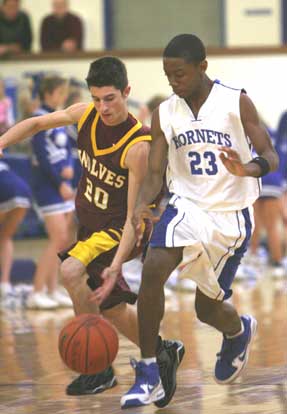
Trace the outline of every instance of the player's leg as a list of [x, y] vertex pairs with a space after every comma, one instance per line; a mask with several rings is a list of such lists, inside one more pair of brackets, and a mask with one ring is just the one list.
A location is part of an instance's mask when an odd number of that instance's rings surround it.
[[170, 274], [182, 260], [182, 248], [153, 248], [149, 247], [143, 268], [141, 284], [138, 297], [138, 311], [141, 353], [143, 358], [149, 358], [154, 356], [155, 352], [160, 323], [164, 314], [165, 299], [164, 292], [164, 285]]
[[[123, 408], [144, 405], [154, 402], [161, 407], [165, 406], [170, 400], [175, 392], [176, 384], [175, 377], [177, 368], [183, 355], [180, 349], [184, 350], [182, 343], [173, 343], [169, 351], [166, 350], [161, 357], [156, 360], [156, 353], [158, 341], [158, 336], [160, 324], [164, 314], [164, 285], [170, 274], [182, 260], [182, 248], [162, 249], [164, 248], [149, 248], [147, 254], [143, 267], [142, 280], [141, 286], [139, 291], [138, 306], [139, 336], [142, 356], [143, 360], [133, 363], [136, 373], [136, 379], [135, 383], [132, 387], [121, 399], [121, 404]], [[148, 377], [149, 390], [142, 386], [145, 381]], [[162, 369], [160, 373], [160, 366]]]
[[230, 303], [218, 301], [210, 298], [205, 295], [197, 288], [196, 295], [196, 299], [195, 304], [197, 316], [201, 321], [215, 328], [223, 333], [223, 341], [221, 350], [217, 355], [217, 360], [215, 368], [215, 380], [221, 384], [231, 383], [237, 378], [247, 363], [252, 340], [256, 332], [257, 322], [252, 316], [248, 315], [239, 316], [235, 308]]
[[111, 308], [102, 311], [102, 315], [112, 323], [122, 335], [129, 339], [130, 341], [139, 346], [138, 327], [137, 314], [137, 310], [135, 305], [131, 305], [122, 301], [121, 303]]
[[[241, 372], [247, 361], [251, 342], [256, 330], [256, 320], [251, 316], [240, 316], [232, 304], [224, 301], [232, 295], [231, 286], [238, 267], [246, 249], [252, 233], [253, 223], [252, 210], [247, 208], [239, 212], [221, 213], [208, 213], [208, 218], [204, 240], [204, 250], [196, 262], [206, 270], [203, 275], [195, 275], [198, 286], [196, 293], [195, 306], [197, 317], [203, 322], [215, 328], [223, 333], [223, 341], [221, 350], [217, 355], [217, 360], [215, 368], [215, 378], [218, 383], [229, 383], [235, 380]], [[208, 288], [211, 278], [216, 281], [221, 290], [221, 294], [215, 294]]]
[[61, 273], [61, 280], [64, 286], [68, 292], [70, 296], [73, 303], [75, 314], [78, 315], [85, 313], [100, 313], [97, 305], [93, 303], [89, 302], [89, 297], [91, 290], [87, 284], [87, 280], [88, 276], [86, 272], [86, 267], [77, 257], [70, 256], [65, 259], [61, 265], [60, 269]]

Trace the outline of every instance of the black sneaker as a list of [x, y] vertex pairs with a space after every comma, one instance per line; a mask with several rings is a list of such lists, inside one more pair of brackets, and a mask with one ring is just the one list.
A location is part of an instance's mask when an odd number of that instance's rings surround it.
[[185, 351], [184, 345], [181, 341], [163, 340], [159, 339], [157, 351], [157, 360], [159, 367], [160, 371], [160, 375], [165, 393], [165, 397], [158, 401], [154, 402], [155, 405], [160, 408], [165, 407], [171, 400], [176, 390], [176, 373], [179, 366], [183, 358]]
[[95, 394], [100, 393], [104, 391], [117, 385], [117, 381], [113, 371], [113, 367], [110, 367], [105, 370], [97, 374], [91, 375], [81, 375], [75, 379], [72, 383], [67, 386], [66, 391], [67, 395], [80, 395]]

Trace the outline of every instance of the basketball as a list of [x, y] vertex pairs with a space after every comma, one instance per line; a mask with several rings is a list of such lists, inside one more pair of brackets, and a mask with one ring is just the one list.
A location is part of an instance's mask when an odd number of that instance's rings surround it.
[[59, 335], [59, 340], [58, 344], [59, 352], [64, 363], [72, 370], [82, 374], [95, 374], [100, 372], [107, 368], [114, 360], [117, 354], [118, 348], [118, 336], [116, 330], [107, 320], [100, 316], [92, 314], [82, 314], [72, 319], [67, 325], [63, 327]]

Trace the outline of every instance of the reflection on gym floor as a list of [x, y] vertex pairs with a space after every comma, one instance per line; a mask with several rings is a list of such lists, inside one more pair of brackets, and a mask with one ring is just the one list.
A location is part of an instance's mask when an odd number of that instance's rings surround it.
[[[186, 347], [186, 354], [178, 372], [178, 384], [177, 391], [171, 403], [161, 413], [176, 414], [191, 412], [195, 414], [219, 413], [246, 414], [267, 413], [265, 414], [287, 413], [287, 318], [286, 279], [276, 280], [264, 273], [257, 281], [247, 278], [239, 283], [234, 283], [234, 294], [232, 299], [241, 313], [250, 313], [258, 319], [258, 331], [252, 348], [248, 365], [242, 377], [230, 386], [218, 386], [213, 379], [213, 370], [217, 353], [221, 344], [221, 335], [197, 320], [194, 311], [194, 294], [191, 292], [167, 291], [166, 312], [161, 331], [164, 337], [182, 339]], [[73, 315], [72, 308], [54, 311], [27, 311], [20, 306], [9, 309], [2, 308], [0, 319], [1, 334], [0, 341], [0, 414], [39, 414], [49, 412], [54, 414], [67, 413], [120, 413], [120, 398], [133, 382], [134, 375], [129, 364], [129, 356], [139, 357], [138, 349], [120, 336], [120, 349], [114, 365], [119, 385], [106, 392], [92, 396], [70, 397], [65, 394], [65, 386], [77, 375], [65, 367], [59, 356], [57, 348], [58, 335], [61, 328]], [[132, 413], [157, 413], [157, 408], [152, 405], [142, 408], [128, 410]]]

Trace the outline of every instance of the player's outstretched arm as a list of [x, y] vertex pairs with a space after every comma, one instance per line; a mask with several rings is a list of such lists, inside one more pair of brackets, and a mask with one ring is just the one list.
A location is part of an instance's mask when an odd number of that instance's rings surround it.
[[87, 103], [79, 103], [74, 105], [73, 105], [68, 108], [40, 116], [31, 117], [16, 124], [12, 127], [4, 134], [0, 138], [0, 156], [2, 155], [2, 151], [9, 146], [21, 141], [34, 135], [40, 131], [76, 123], [80, 118], [84, 112], [87, 106]]
[[136, 204], [136, 201], [148, 169], [148, 159], [150, 150], [150, 146], [149, 142], [143, 141], [132, 146], [127, 153], [125, 160], [125, 166], [129, 169], [128, 188], [127, 215], [123, 231], [122, 237], [115, 256], [110, 266], [105, 269], [102, 274], [103, 282], [102, 286], [95, 290], [90, 296], [90, 301], [98, 303], [100, 305], [103, 301], [111, 292], [115, 284], [117, 277], [121, 271], [122, 265], [128, 258], [134, 247], [136, 242], [135, 231], [132, 220]]

